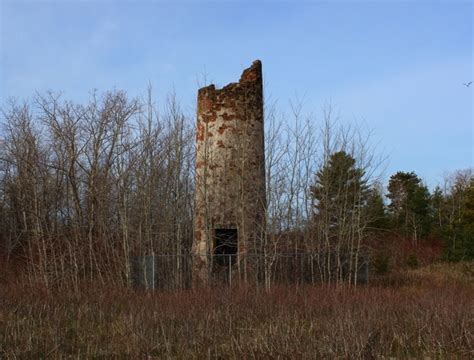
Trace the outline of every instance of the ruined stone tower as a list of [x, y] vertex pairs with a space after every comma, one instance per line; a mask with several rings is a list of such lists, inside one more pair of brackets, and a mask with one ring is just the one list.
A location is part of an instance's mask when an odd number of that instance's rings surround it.
[[193, 277], [198, 282], [207, 282], [213, 274], [220, 272], [237, 274], [241, 277], [246, 277], [249, 270], [247, 255], [257, 253], [264, 233], [266, 200], [265, 193], [264, 139], [262, 75], [261, 62], [257, 59], [249, 69], [244, 70], [238, 83], [232, 83], [219, 90], [213, 85], [202, 88], [198, 91], [195, 220]]

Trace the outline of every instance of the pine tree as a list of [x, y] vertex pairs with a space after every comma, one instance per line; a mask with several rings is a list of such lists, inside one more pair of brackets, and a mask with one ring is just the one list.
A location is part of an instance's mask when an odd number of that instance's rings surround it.
[[382, 194], [378, 188], [371, 188], [369, 192], [368, 200], [367, 201], [366, 214], [368, 222], [368, 225], [371, 231], [383, 230], [389, 228], [389, 220], [387, 216], [385, 203]]
[[443, 192], [438, 185], [434, 190], [431, 196], [430, 202], [431, 206], [430, 209], [432, 221], [432, 227], [431, 231], [432, 235], [438, 237], [442, 236], [443, 229], [445, 222], [445, 201]]
[[330, 155], [325, 165], [317, 172], [315, 184], [310, 189], [315, 202], [315, 211], [313, 220], [320, 246], [325, 258], [325, 275], [327, 279], [333, 279], [341, 283], [345, 277], [349, 282], [356, 282], [358, 267], [362, 260], [361, 248], [367, 233], [367, 222], [366, 210], [370, 193], [363, 169], [357, 167], [355, 159], [344, 151], [340, 151]]
[[391, 176], [388, 187], [389, 192], [387, 196], [391, 201], [388, 207], [391, 215], [393, 227], [406, 235], [411, 234], [414, 244], [416, 244], [419, 238], [425, 236], [429, 233], [431, 223], [430, 214], [430, 194], [427, 188], [422, 182], [420, 178], [413, 172], [398, 172]]
[[364, 178], [364, 171], [356, 166], [355, 159], [344, 151], [340, 151], [331, 155], [326, 165], [317, 172], [315, 184], [311, 189], [312, 195], [315, 200], [316, 217], [327, 219], [331, 228], [335, 229], [341, 226], [343, 222], [347, 221], [360, 207], [366, 206], [369, 196], [369, 192], [367, 184]]

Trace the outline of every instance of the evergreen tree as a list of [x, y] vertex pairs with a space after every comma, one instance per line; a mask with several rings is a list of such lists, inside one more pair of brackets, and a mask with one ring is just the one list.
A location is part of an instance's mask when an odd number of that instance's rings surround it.
[[341, 226], [343, 222], [347, 222], [352, 215], [361, 207], [366, 206], [369, 196], [368, 187], [364, 178], [364, 171], [356, 166], [355, 158], [343, 151], [339, 151], [331, 155], [326, 164], [317, 172], [315, 184], [311, 189], [312, 195], [315, 200], [316, 217], [328, 220], [330, 228], [334, 230]]
[[430, 194], [427, 188], [422, 182], [420, 178], [413, 172], [398, 172], [391, 176], [388, 187], [388, 197], [392, 202], [388, 205], [394, 228], [406, 234], [411, 234], [414, 243], [415, 245], [420, 237], [425, 236], [429, 233], [431, 221], [430, 216]]
[[462, 225], [463, 228], [462, 233], [462, 240], [459, 247], [461, 250], [463, 260], [474, 260], [474, 177], [471, 177], [470, 181], [469, 186], [466, 191], [466, 199], [464, 205], [464, 211]]
[[438, 185], [434, 190], [431, 196], [430, 203], [430, 209], [432, 221], [432, 226], [431, 231], [432, 235], [438, 237], [442, 236], [443, 229], [445, 222], [445, 201], [443, 192]]
[[368, 223], [370, 230], [374, 231], [386, 229], [389, 227], [389, 220], [387, 216], [385, 203], [381, 192], [378, 188], [372, 188], [369, 190], [369, 194], [367, 202], [366, 212]]
[[345, 277], [351, 282], [356, 282], [358, 269], [361, 262], [361, 247], [366, 237], [368, 220], [365, 212], [369, 197], [369, 192], [364, 170], [356, 166], [356, 160], [343, 150], [330, 155], [324, 166], [317, 172], [315, 184], [310, 188], [315, 204], [315, 211], [313, 223], [319, 242], [319, 251], [322, 251], [325, 257], [324, 264], [326, 264], [324, 277], [341, 282]]

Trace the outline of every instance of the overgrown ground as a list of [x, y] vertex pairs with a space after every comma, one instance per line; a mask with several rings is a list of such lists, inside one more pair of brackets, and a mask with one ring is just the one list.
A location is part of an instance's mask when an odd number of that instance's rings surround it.
[[33, 289], [16, 284], [0, 285], [0, 358], [58, 358], [70, 355], [74, 358], [97, 357], [142, 357], [149, 356], [159, 358], [308, 358], [335, 357], [368, 359], [385, 357], [416, 358], [427, 356], [434, 358], [473, 358], [474, 297], [473, 264], [464, 263], [455, 266], [441, 265], [390, 275], [369, 285], [356, 288], [308, 287], [283, 286], [273, 288], [270, 292], [249, 288], [191, 290], [168, 293], [146, 293], [123, 289], [108, 289], [89, 286], [76, 294], [65, 291], [48, 292], [40, 288]]

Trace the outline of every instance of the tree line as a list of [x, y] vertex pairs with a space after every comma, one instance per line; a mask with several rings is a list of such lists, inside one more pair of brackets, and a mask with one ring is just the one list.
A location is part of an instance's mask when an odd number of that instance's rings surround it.
[[16, 256], [24, 260], [31, 278], [41, 279], [46, 283], [72, 279], [75, 284], [81, 279], [93, 279], [130, 282], [129, 256], [140, 253], [183, 253], [190, 245], [192, 233], [193, 174], [193, 130], [174, 96], [169, 97], [159, 113], [150, 92], [144, 100], [128, 98], [124, 92], [116, 91], [99, 95], [94, 93], [86, 104], [77, 104], [53, 94], [39, 95], [32, 101], [21, 104], [10, 102], [3, 110], [3, 123], [0, 151], [0, 230], [1, 245], [8, 258]]
[[[151, 253], [172, 256], [173, 267], [180, 269], [180, 259], [190, 253], [193, 231], [195, 156], [195, 116], [186, 114], [173, 94], [160, 104], [154, 99], [150, 87], [143, 98], [131, 98], [121, 91], [95, 93], [83, 104], [67, 100], [55, 93], [38, 94], [27, 102], [10, 101], [2, 106], [0, 140], [0, 248], [4, 259], [22, 263], [30, 280], [52, 285], [68, 282], [76, 286], [82, 280], [128, 284], [131, 280], [130, 257]], [[459, 171], [446, 178], [446, 183], [431, 192], [414, 172], [398, 172], [390, 177], [387, 189], [383, 188], [382, 166], [384, 160], [371, 145], [370, 135], [357, 127], [341, 125], [331, 106], [324, 107], [321, 117], [304, 113], [302, 104], [292, 104], [290, 113], [286, 115], [269, 102], [265, 109], [265, 133], [267, 197], [267, 229], [260, 248], [265, 255], [265, 279], [270, 283], [277, 275], [280, 253], [312, 253], [318, 277], [324, 281], [357, 283], [358, 267], [370, 254], [372, 242], [394, 232], [411, 239], [414, 245], [429, 237], [443, 238], [446, 259], [473, 259], [474, 187], [472, 170]]]

